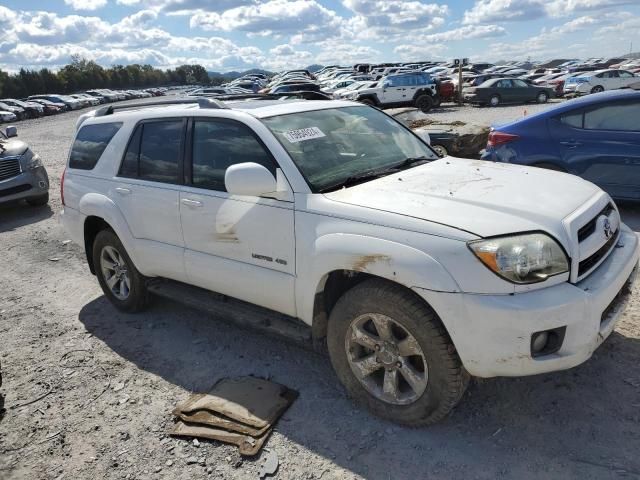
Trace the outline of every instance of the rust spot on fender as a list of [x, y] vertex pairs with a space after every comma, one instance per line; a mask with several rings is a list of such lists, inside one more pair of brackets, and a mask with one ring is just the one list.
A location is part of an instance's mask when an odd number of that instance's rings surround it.
[[382, 262], [390, 263], [391, 257], [387, 255], [379, 254], [374, 254], [372, 255], [365, 255], [357, 257], [355, 261], [352, 266], [353, 269], [357, 271], [366, 271], [368, 266], [373, 263]]

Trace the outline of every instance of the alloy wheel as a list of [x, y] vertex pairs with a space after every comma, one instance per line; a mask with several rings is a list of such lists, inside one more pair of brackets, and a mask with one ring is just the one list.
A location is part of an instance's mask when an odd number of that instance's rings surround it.
[[125, 300], [129, 297], [131, 286], [131, 282], [127, 265], [123, 257], [116, 248], [110, 246], [106, 246], [101, 250], [100, 261], [101, 271], [105, 281], [112, 294], [119, 300]]
[[396, 405], [408, 405], [419, 399], [427, 388], [428, 380], [428, 368], [424, 352], [415, 338], [409, 331], [390, 317], [380, 314], [369, 313], [359, 316], [351, 322], [345, 338], [345, 347], [349, 364], [354, 375], [365, 389], [376, 398], [385, 402]]

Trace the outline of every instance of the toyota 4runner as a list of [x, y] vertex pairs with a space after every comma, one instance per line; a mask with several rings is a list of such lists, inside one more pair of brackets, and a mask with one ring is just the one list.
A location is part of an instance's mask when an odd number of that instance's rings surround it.
[[587, 360], [614, 328], [629, 297], [639, 255], [637, 236], [623, 223], [611, 198], [596, 186], [572, 175], [534, 168], [438, 156], [411, 131], [378, 109], [346, 101], [312, 101], [259, 98], [238, 100], [191, 99], [168, 105], [105, 107], [81, 118], [62, 182], [63, 222], [72, 239], [85, 247], [89, 268], [97, 277], [106, 297], [119, 309], [132, 312], [147, 306], [149, 285], [162, 280], [255, 304], [266, 312], [309, 325], [316, 343], [327, 347], [335, 371], [351, 396], [381, 416], [403, 424], [423, 425], [442, 419], [462, 397], [470, 377], [521, 376], [570, 368]]
[[440, 104], [440, 99], [438, 91], [438, 83], [429, 75], [423, 72], [412, 72], [383, 77], [376, 86], [355, 91], [347, 99], [382, 108], [415, 107], [427, 113], [431, 108]]

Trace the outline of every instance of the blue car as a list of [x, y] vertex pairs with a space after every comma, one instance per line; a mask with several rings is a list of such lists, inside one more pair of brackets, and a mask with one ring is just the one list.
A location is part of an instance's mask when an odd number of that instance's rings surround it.
[[481, 159], [540, 167], [574, 174], [594, 183], [618, 200], [640, 200], [640, 90], [632, 89], [616, 90], [590, 95], [566, 102], [537, 114], [492, 129], [487, 147]]

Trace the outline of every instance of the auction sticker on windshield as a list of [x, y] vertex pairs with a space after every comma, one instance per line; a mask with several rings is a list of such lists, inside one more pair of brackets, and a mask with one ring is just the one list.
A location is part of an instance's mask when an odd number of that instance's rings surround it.
[[295, 143], [308, 140], [325, 137], [325, 134], [317, 127], [309, 127], [307, 128], [297, 129], [288, 131], [283, 134], [287, 140], [291, 143]]

